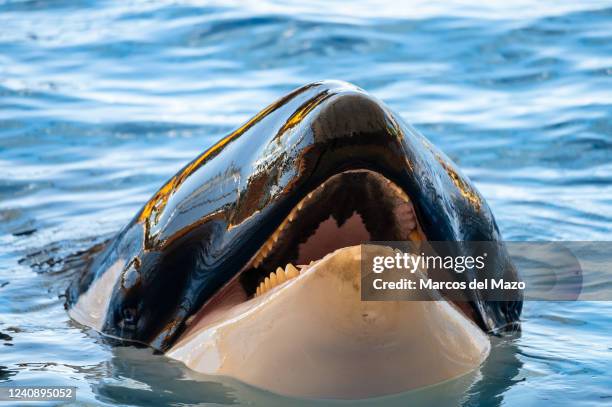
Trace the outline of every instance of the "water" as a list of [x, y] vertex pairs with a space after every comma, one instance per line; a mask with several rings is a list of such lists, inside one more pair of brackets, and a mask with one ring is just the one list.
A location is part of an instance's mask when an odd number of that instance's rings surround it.
[[[274, 2], [165, 2], [45, 1], [0, 1], [0, 350], [0, 381], [28, 384], [77, 385], [79, 403], [111, 405], [164, 405], [171, 402], [232, 404], [283, 405], [297, 403], [229, 380], [200, 378], [180, 365], [143, 349], [112, 348], [96, 334], [71, 322], [63, 309], [62, 295], [69, 276], [61, 272], [63, 258], [117, 232], [168, 177], [224, 134], [291, 89], [311, 81], [332, 78], [353, 82], [380, 98], [451, 156], [477, 185], [493, 209], [506, 240], [609, 240], [612, 226], [612, 2], [479, 2], [475, 4], [416, 2], [402, 8], [392, 2], [363, 1], [350, 4]], [[413, 403], [478, 405], [595, 405], [612, 403], [611, 302], [546, 303], [525, 303], [522, 335], [495, 340], [491, 358], [474, 376], [387, 400], [389, 404]]]

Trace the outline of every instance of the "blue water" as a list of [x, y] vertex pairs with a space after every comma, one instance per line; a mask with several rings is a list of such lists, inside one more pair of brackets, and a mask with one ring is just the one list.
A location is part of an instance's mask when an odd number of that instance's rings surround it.
[[[363, 1], [346, 3], [309, 2], [91, 1], [0, 1], [0, 383], [77, 385], [78, 404], [147, 406], [185, 403], [292, 405], [298, 403], [227, 380], [198, 377], [178, 363], [144, 350], [109, 347], [97, 334], [70, 321], [60, 299], [69, 277], [60, 271], [67, 256], [117, 232], [168, 177], [211, 144], [283, 94], [307, 82], [330, 78], [351, 81], [384, 101], [455, 160], [488, 200], [506, 240], [610, 240], [612, 229], [612, 1], [550, 1], [415, 2], [401, 7], [398, 2]], [[522, 335], [494, 340], [489, 361], [472, 377], [385, 400], [388, 404], [471, 405], [612, 405], [612, 302], [525, 303]]]

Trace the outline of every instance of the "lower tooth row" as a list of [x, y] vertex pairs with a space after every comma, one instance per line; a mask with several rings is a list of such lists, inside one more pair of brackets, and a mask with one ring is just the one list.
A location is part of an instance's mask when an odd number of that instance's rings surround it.
[[290, 263], [286, 265], [284, 270], [280, 267], [277, 268], [275, 272], [270, 273], [270, 275], [264, 279], [256, 289], [255, 297], [263, 294], [286, 281], [296, 277], [301, 273], [293, 264]]

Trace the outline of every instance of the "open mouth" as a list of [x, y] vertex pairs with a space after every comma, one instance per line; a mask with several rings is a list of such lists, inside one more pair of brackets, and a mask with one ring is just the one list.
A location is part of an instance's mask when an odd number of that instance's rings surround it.
[[240, 282], [247, 296], [262, 294], [269, 289], [296, 275], [296, 271], [306, 268], [326, 255], [338, 249], [373, 241], [418, 241], [426, 239], [418, 223], [414, 209], [406, 193], [394, 183], [378, 173], [367, 170], [353, 170], [341, 173], [331, 177], [312, 191], [297, 204], [281, 224], [258, 251], [240, 275]]
[[217, 308], [222, 308], [260, 296], [296, 277], [327, 255], [339, 249], [374, 241], [419, 241], [426, 240], [409, 197], [399, 186], [379, 173], [364, 169], [346, 171], [332, 176], [301, 199], [289, 214], [239, 273], [203, 306], [202, 310], [188, 321], [189, 326]]
[[[490, 347], [486, 335], [457, 307], [446, 301], [360, 301], [360, 244], [371, 241], [426, 240], [409, 197], [403, 190], [381, 174], [368, 170], [351, 170], [331, 177], [312, 191], [300, 201], [239, 273], [210, 299], [187, 323], [187, 328], [167, 355], [202, 373], [232, 376], [252, 385], [284, 394], [309, 397], [358, 398], [395, 393], [456, 377], [474, 369], [487, 356]], [[383, 246], [371, 246], [387, 255], [394, 250]]]
[[[408, 241], [417, 242], [427, 240], [409, 196], [395, 183], [379, 173], [365, 169], [344, 171], [329, 178], [301, 199], [240, 272], [205, 303], [203, 307], [186, 321], [187, 328], [181, 337], [189, 336], [208, 324], [229, 318], [233, 308], [256, 298], [264, 297], [275, 291], [282, 290], [284, 286], [318, 264], [326, 256], [339, 250], [375, 241]], [[475, 322], [475, 314], [469, 303], [464, 301], [449, 301], [467, 318]], [[441, 297], [445, 297], [445, 292], [440, 292]]]
[[[194, 322], [206, 317], [220, 308], [226, 308], [266, 294], [296, 277], [313, 266], [327, 255], [337, 250], [370, 242], [401, 241], [419, 242], [427, 240], [409, 196], [395, 183], [378, 172], [365, 169], [344, 171], [329, 178], [301, 199], [240, 272], [215, 294], [197, 313], [187, 320], [187, 334]], [[468, 301], [451, 300], [453, 304], [468, 318], [475, 322], [477, 316]], [[439, 292], [442, 297], [446, 296], [444, 292]]]

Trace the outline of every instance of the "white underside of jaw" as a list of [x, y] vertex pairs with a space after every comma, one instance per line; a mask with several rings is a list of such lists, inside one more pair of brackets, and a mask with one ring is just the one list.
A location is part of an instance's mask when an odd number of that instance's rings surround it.
[[[477, 326], [448, 301], [365, 302], [360, 300], [360, 247], [355, 246], [340, 249], [302, 269], [298, 275], [248, 300], [220, 310], [215, 317], [202, 319], [166, 354], [201, 373], [231, 376], [249, 384], [281, 394], [304, 397], [355, 399], [397, 393], [457, 377], [476, 369], [489, 353], [490, 345], [488, 338]], [[392, 249], [380, 247], [375, 250], [388, 251]]]

